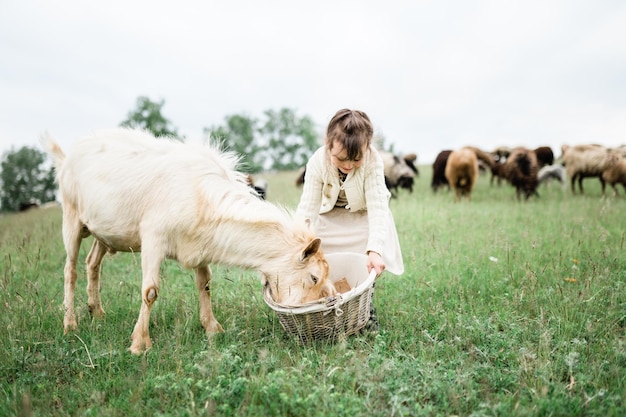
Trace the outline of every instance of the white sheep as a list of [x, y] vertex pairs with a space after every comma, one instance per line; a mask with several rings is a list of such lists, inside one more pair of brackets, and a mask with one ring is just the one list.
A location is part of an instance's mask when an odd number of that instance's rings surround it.
[[88, 279], [88, 302], [93, 317], [104, 315], [100, 298], [100, 268], [102, 259], [107, 252], [141, 252], [142, 280], [142, 305], [132, 336], [131, 352], [137, 354], [152, 346], [149, 334], [149, 315], [160, 289], [159, 269], [165, 258], [176, 259], [183, 267], [194, 269], [200, 307], [200, 320], [208, 334], [224, 331], [213, 315], [210, 296], [211, 263], [232, 265], [260, 271], [265, 285], [269, 285], [275, 301], [285, 304], [297, 304], [336, 294], [328, 275], [328, 264], [320, 248], [320, 243], [304, 222], [292, 218], [287, 211], [256, 197], [246, 183], [243, 175], [234, 170], [238, 161], [234, 154], [219, 151], [215, 146], [190, 145], [166, 139], [158, 139], [143, 131], [119, 128], [95, 132], [76, 143], [67, 155], [49, 135], [42, 135], [41, 144], [54, 158], [63, 206], [63, 238], [66, 250], [64, 305], [65, 310], [64, 327], [66, 333], [77, 327], [74, 306], [74, 295], [77, 276], [76, 266], [81, 240], [91, 234], [95, 239], [86, 260]]
[[604, 170], [609, 157], [609, 149], [603, 146], [593, 144], [591, 145], [577, 145], [573, 146], [565, 145], [562, 146], [562, 162], [571, 180], [571, 185], [572, 193], [575, 193], [575, 182], [578, 181], [580, 193], [583, 194], [583, 189], [582, 182], [585, 177], [597, 177], [600, 179], [603, 195], [605, 191], [605, 182], [601, 175]]
[[413, 192], [414, 178], [418, 172], [415, 162], [417, 158], [416, 154], [411, 154], [404, 157], [400, 157], [388, 151], [378, 151], [383, 161], [385, 180], [388, 190], [397, 192], [398, 187], [407, 189], [409, 192]]

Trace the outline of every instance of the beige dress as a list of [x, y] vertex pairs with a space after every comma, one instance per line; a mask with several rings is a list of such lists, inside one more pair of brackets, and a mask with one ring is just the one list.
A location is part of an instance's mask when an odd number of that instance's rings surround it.
[[[366, 246], [369, 234], [368, 211], [351, 212], [341, 205], [337, 205], [330, 211], [318, 216], [314, 228], [317, 237], [321, 238], [323, 253], [346, 252], [366, 253]], [[389, 211], [385, 250], [381, 254], [386, 267], [386, 271], [396, 275], [404, 274], [404, 268], [402, 256], [394, 220], [391, 212]], [[341, 200], [341, 194], [337, 202]]]

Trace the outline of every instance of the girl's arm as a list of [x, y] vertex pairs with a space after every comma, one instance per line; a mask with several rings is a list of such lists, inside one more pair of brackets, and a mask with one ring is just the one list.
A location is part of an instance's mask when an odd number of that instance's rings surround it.
[[365, 172], [364, 187], [366, 202], [368, 213], [369, 233], [369, 237], [367, 245], [367, 252], [371, 251], [381, 255], [384, 250], [384, 243], [389, 225], [389, 203], [390, 193], [385, 184], [384, 177], [384, 171], [382, 159], [375, 149], [369, 149], [372, 154]]

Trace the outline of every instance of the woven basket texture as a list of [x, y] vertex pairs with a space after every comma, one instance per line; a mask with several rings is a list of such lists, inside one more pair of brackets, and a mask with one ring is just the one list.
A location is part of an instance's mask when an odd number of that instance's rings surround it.
[[348, 336], [356, 333], [366, 325], [370, 317], [370, 310], [374, 287], [375, 275], [367, 272], [366, 264], [367, 256], [355, 253], [334, 253], [326, 256], [330, 266], [330, 279], [334, 282], [346, 278], [351, 285], [352, 290], [344, 294], [323, 300], [316, 304], [308, 304], [303, 306], [291, 307], [277, 305], [272, 299], [267, 287], [263, 293], [265, 302], [277, 315], [282, 326], [286, 332], [297, 337], [302, 343], [307, 343], [317, 340], [334, 341], [341, 340]]

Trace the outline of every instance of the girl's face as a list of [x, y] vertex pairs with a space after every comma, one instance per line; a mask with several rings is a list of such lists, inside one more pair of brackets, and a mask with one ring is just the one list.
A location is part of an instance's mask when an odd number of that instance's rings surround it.
[[[342, 144], [337, 141], [333, 142], [333, 147], [330, 152], [331, 156], [331, 161], [333, 165], [339, 169], [342, 173], [346, 174], [352, 171], [352, 170], [361, 166], [363, 162], [363, 159], [355, 160], [349, 160], [347, 157], [347, 152], [344, 148]], [[366, 145], [360, 154], [365, 155], [366, 149]]]

